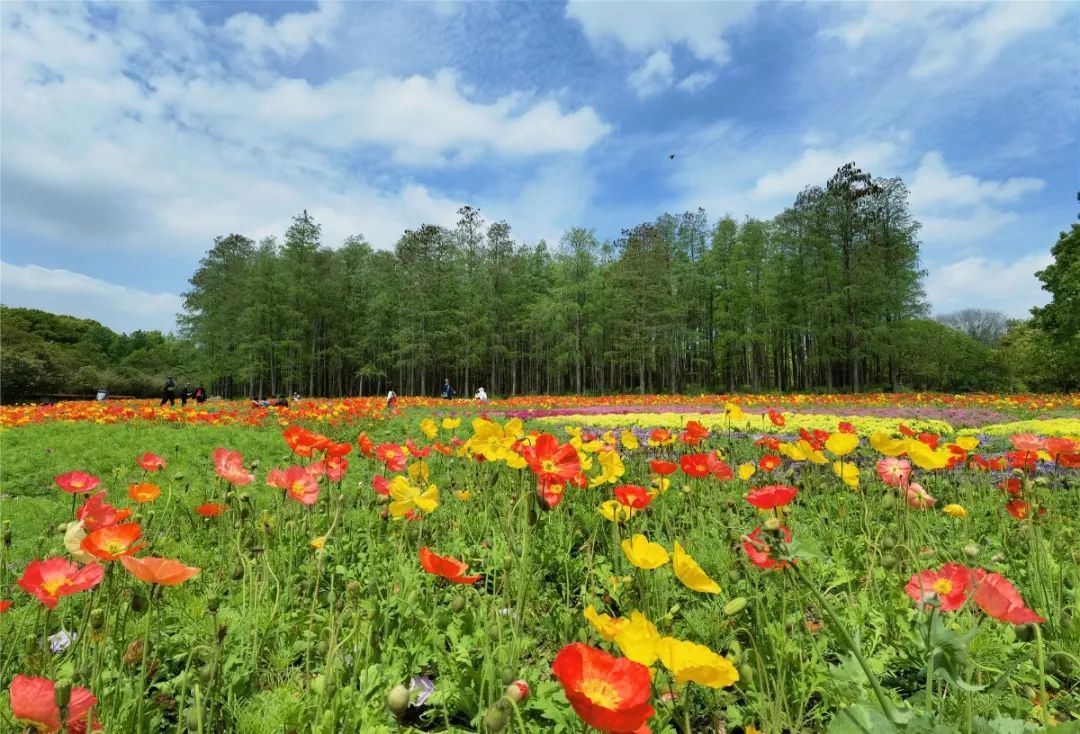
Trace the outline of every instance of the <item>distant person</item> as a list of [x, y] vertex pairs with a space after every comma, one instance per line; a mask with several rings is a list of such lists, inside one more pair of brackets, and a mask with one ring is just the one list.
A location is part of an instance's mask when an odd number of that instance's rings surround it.
[[478, 390], [475, 397], [477, 401], [484, 402], [488, 402], [488, 396], [483, 385]]
[[180, 391], [180, 395], [181, 403], [182, 407], [186, 406], [187, 401], [191, 397], [191, 393], [188, 385], [184, 385]]
[[398, 400], [397, 394], [391, 389], [389, 389], [386, 400], [386, 406], [387, 410], [391, 410], [396, 408]]
[[96, 401], [104, 401], [107, 396], [107, 391], [104, 389], [99, 389], [96, 394]]
[[292, 402], [297, 402], [301, 400], [301, 397], [299, 393], [294, 391], [294, 392], [291, 397]]
[[442, 390], [442, 397], [447, 400], [451, 400], [454, 396], [455, 392], [450, 383], [450, 379], [446, 378], [443, 385]]
[[277, 399], [275, 403], [274, 402], [275, 407], [289, 407], [289, 401], [286, 396], [282, 395]]
[[196, 389], [194, 393], [194, 398], [197, 404], [201, 404], [205, 403], [207, 397], [206, 392], [203, 385], [199, 384]]
[[168, 376], [163, 388], [161, 401], [160, 405], [163, 406], [168, 402], [170, 406], [174, 406], [176, 397], [176, 386], [172, 376]]

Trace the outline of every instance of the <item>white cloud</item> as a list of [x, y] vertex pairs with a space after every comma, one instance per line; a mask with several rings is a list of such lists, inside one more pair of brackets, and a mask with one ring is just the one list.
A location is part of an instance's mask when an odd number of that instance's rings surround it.
[[[214, 235], [235, 231], [251, 235], [282, 234], [292, 215], [306, 207], [324, 226], [324, 242], [336, 246], [347, 234], [362, 233], [378, 246], [390, 247], [404, 229], [426, 222], [451, 224], [462, 201], [416, 182], [401, 166], [419, 169], [473, 162], [489, 154], [501, 161], [541, 156], [540, 166], [553, 157], [581, 154], [611, 129], [590, 106], [566, 110], [554, 100], [520, 93], [479, 101], [452, 70], [401, 78], [356, 70], [316, 85], [264, 71], [239, 79], [215, 60], [226, 47], [209, 49], [215, 33], [188, 8], [123, 4], [109, 33], [95, 31], [87, 7], [72, 3], [58, 6], [3, 4], [2, 108], [4, 155], [0, 162], [5, 226], [99, 252], [153, 248], [195, 252], [206, 249]], [[318, 34], [293, 27], [287, 16], [267, 27], [296, 47], [301, 35], [317, 40]], [[370, 173], [361, 161], [379, 161], [385, 166]], [[513, 221], [519, 212], [508, 210], [500, 214]], [[388, 155], [398, 167], [385, 167]]]
[[236, 13], [228, 18], [224, 27], [229, 36], [248, 53], [259, 55], [269, 53], [284, 58], [297, 58], [306, 53], [313, 45], [328, 44], [343, 15], [344, 3], [323, 0], [314, 12], [298, 13], [287, 13], [271, 23], [262, 16], [247, 12]]
[[998, 210], [988, 206], [983, 205], [945, 214], [933, 214], [918, 210], [913, 210], [917, 219], [922, 225], [920, 237], [928, 247], [951, 249], [959, 245], [978, 242], [1019, 219], [1018, 214]]
[[986, 203], [1002, 203], [1015, 201], [1026, 194], [1042, 190], [1046, 183], [1040, 179], [1029, 177], [1015, 177], [1000, 181], [982, 180], [970, 175], [956, 175], [949, 171], [940, 152], [932, 150], [924, 156], [909, 183], [912, 206], [921, 209], [935, 207], [947, 208], [975, 206]]
[[757, 179], [751, 195], [759, 199], [793, 199], [796, 194], [807, 186], [812, 184], [823, 185], [843, 163], [853, 161], [862, 169], [874, 172], [895, 166], [899, 151], [897, 143], [890, 140], [857, 143], [842, 149], [806, 148], [797, 159], [784, 168], [764, 174]]
[[722, 64], [729, 60], [730, 51], [724, 35], [733, 27], [750, 17], [754, 10], [754, 4], [747, 2], [661, 2], [657, 0], [647, 0], [639, 2], [603, 2], [595, 0], [570, 0], [566, 9], [566, 16], [579, 22], [589, 40], [595, 44], [614, 42], [634, 52], [647, 53], [676, 44], [684, 44], [696, 58]]
[[21, 266], [0, 262], [0, 289], [5, 306], [33, 308], [95, 320], [117, 331], [151, 330], [172, 331], [175, 327], [175, 317], [182, 309], [182, 297], [171, 293], [152, 293], [111, 283], [67, 270], [43, 268], [35, 265]]
[[1027, 317], [1030, 307], [1048, 304], [1050, 295], [1041, 289], [1041, 284], [1033, 274], [1053, 261], [1049, 254], [1032, 254], [1010, 262], [979, 256], [973, 256], [931, 269], [926, 282], [927, 296], [935, 313], [945, 313], [964, 308], [974, 307], [998, 310], [1017, 318]]
[[640, 98], [651, 96], [670, 87], [673, 81], [674, 69], [670, 54], [667, 50], [658, 50], [650, 55], [645, 61], [642, 66], [630, 74], [627, 81]]
[[690, 93], [694, 93], [703, 89], [713, 83], [716, 78], [716, 73], [705, 71], [698, 71], [690, 74], [676, 84], [679, 89]]
[[1007, 2], [942, 4], [926, 2], [872, 2], [848, 6], [855, 9], [855, 16], [822, 31], [822, 36], [839, 38], [851, 48], [861, 47], [870, 42], [894, 39], [909, 45], [912, 50], [910, 75], [919, 79], [984, 68], [995, 61], [1007, 47], [1028, 37], [1054, 28], [1070, 10], [1070, 2]]

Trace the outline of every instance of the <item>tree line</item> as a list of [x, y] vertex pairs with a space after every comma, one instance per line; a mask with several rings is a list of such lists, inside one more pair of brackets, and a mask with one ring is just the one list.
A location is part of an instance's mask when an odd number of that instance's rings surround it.
[[391, 250], [378, 250], [357, 234], [333, 249], [307, 211], [295, 217], [283, 237], [256, 241], [239, 234], [217, 237], [190, 280], [177, 337], [149, 331], [120, 335], [95, 322], [26, 309], [0, 311], [0, 396], [6, 401], [50, 393], [90, 393], [98, 388], [131, 395], [157, 395], [167, 374], [227, 398], [298, 393], [314, 396], [378, 394], [435, 395], [446, 377], [463, 396], [483, 385], [489, 394], [560, 393], [892, 390], [1060, 390], [1080, 388], [1080, 225], [1060, 236], [1051, 266], [1038, 274], [1054, 299], [1026, 321], [976, 309], [931, 319], [924, 301], [917, 223], [909, 209], [907, 188], [899, 178], [875, 178], [848, 163], [822, 186], [809, 186], [776, 218], [710, 221], [704, 210], [662, 215], [601, 242], [592, 230], [572, 227], [557, 243], [516, 241], [508, 222], [486, 222], [477, 208], [461, 207], [455, 227], [424, 225], [404, 233]]

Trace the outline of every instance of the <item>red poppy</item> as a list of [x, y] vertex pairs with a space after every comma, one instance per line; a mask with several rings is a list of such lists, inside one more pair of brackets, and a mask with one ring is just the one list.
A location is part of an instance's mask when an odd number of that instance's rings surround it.
[[189, 567], [175, 560], [153, 557], [136, 558], [131, 556], [122, 558], [121, 562], [127, 571], [137, 578], [149, 584], [170, 585], [177, 585], [197, 575], [201, 569], [196, 567]]
[[1050, 437], [1044, 440], [1044, 447], [1047, 453], [1057, 461], [1062, 456], [1071, 456], [1077, 453], [1078, 447], [1077, 442], [1071, 439], [1063, 437]]
[[1011, 477], [1004, 480], [997, 485], [999, 489], [1006, 491], [1009, 495], [1019, 495], [1022, 490], [1022, 482], [1020, 478], [1016, 477]]
[[532, 445], [525, 447], [521, 453], [540, 482], [545, 484], [564, 483], [573, 479], [581, 470], [580, 460], [577, 451], [573, 445], [569, 444], [560, 445], [557, 438], [550, 434], [540, 434]]
[[839, 432], [844, 433], [855, 434], [856, 430], [854, 426], [850, 422], [842, 421], [838, 423], [838, 428]]
[[102, 491], [92, 496], [81, 506], [76, 511], [76, 517], [87, 532], [91, 532], [99, 528], [119, 523], [129, 512], [125, 510], [120, 510], [105, 502], [106, 492]]
[[[775, 558], [771, 546], [760, 536], [765, 532], [763, 528], [757, 528], [746, 538], [742, 544], [743, 549], [752, 563], [757, 567], [767, 569], [782, 568], [787, 565], [787, 561], [781, 561]], [[783, 534], [785, 542], [790, 543], [792, 538], [791, 530], [782, 525], [778, 528]]]
[[667, 429], [661, 428], [656, 428], [649, 434], [649, 441], [658, 445], [669, 443], [672, 439], [672, 435]]
[[305, 471], [317, 480], [327, 473], [327, 465], [325, 460], [320, 460], [304, 466]]
[[716, 479], [724, 481], [733, 479], [734, 475], [731, 467], [720, 458], [717, 451], [713, 450], [707, 457], [709, 471]]
[[679, 457], [679, 462], [682, 469], [685, 474], [693, 478], [702, 478], [710, 475], [708, 457], [706, 454], [687, 454]]
[[61, 475], [57, 476], [53, 479], [60, 487], [63, 491], [73, 494], [88, 493], [94, 490], [100, 483], [100, 479], [92, 474], [80, 471], [74, 471]]
[[406, 445], [411, 455], [417, 458], [425, 458], [431, 453], [431, 446], [420, 448], [411, 438], [406, 441]]
[[918, 440], [934, 450], [938, 448], [940, 437], [938, 434], [924, 433], [920, 433], [917, 437]]
[[898, 424], [898, 429], [902, 435], [911, 438], [915, 438], [917, 435], [917, 433], [902, 423]]
[[329, 480], [336, 482], [342, 481], [347, 470], [348, 466], [347, 459], [341, 456], [328, 455], [328, 457], [325, 461], [326, 473]]
[[780, 441], [778, 438], [771, 436], [762, 436], [753, 443], [757, 446], [767, 448], [768, 450], [775, 451], [779, 450]]
[[350, 453], [352, 449], [352, 444], [348, 443], [331, 443], [325, 451], [327, 458], [334, 457], [343, 458]]
[[385, 496], [390, 496], [390, 481], [385, 477], [381, 475], [375, 475], [372, 479], [373, 489], [376, 493]]
[[0, 600], [0, 613], [3, 613], [13, 606], [13, 602], [9, 600]]
[[780, 457], [772, 454], [766, 454], [758, 461], [758, 468], [765, 472], [770, 472], [782, 465], [782, 461]]
[[925, 570], [911, 577], [904, 591], [915, 601], [929, 609], [934, 602], [943, 611], [953, 611], [963, 606], [967, 599], [972, 583], [972, 570], [963, 565], [954, 563], [946, 563], [939, 571]]
[[709, 431], [703, 425], [696, 421], [692, 420], [687, 423], [686, 429], [679, 438], [684, 444], [692, 446], [697, 446], [704, 438], [708, 436]]
[[798, 491], [796, 487], [785, 485], [770, 485], [757, 488], [753, 488], [744, 498], [754, 507], [767, 510], [787, 505], [793, 500]]
[[768, 414], [769, 419], [775, 426], [780, 427], [784, 427], [786, 422], [783, 415], [778, 412], [774, 409], [769, 409]]
[[826, 441], [829, 437], [830, 433], [816, 428], [812, 433], [804, 428], [800, 428], [799, 433], [801, 438], [809, 443], [815, 451], [819, 451], [823, 448]]
[[988, 573], [982, 569], [975, 569], [975, 589], [972, 599], [986, 613], [997, 620], [1014, 624], [1041, 623], [1045, 620], [1026, 606], [1019, 592], [1006, 578], [996, 573]]
[[319, 493], [319, 486], [317, 478], [310, 473], [305, 466], [291, 466], [284, 473], [284, 478], [286, 493], [288, 497], [307, 506], [313, 505], [317, 500]]
[[151, 472], [156, 472], [166, 468], [166, 462], [164, 458], [150, 452], [146, 452], [137, 459], [137, 463], [144, 471]]
[[288, 487], [285, 472], [285, 470], [279, 468], [275, 468], [268, 471], [266, 478], [266, 483], [268, 486], [284, 490]]
[[17, 583], [23, 590], [37, 598], [49, 609], [56, 608], [59, 598], [89, 589], [101, 582], [104, 577], [104, 569], [99, 563], [91, 563], [80, 568], [78, 564], [63, 558], [56, 557], [42, 561], [34, 560], [29, 563]]
[[480, 580], [481, 575], [465, 575], [468, 570], [468, 565], [454, 558], [447, 556], [441, 556], [432, 552], [425, 546], [420, 549], [419, 555], [421, 566], [429, 573], [443, 577], [454, 583], [463, 584], [472, 584]]
[[81, 542], [81, 549], [100, 559], [114, 561], [124, 556], [133, 554], [142, 548], [144, 544], [134, 545], [141, 536], [141, 527], [136, 523], [125, 523], [100, 528], [88, 534]]
[[242, 453], [222, 448], [216, 448], [212, 455], [216, 473], [228, 482], [238, 486], [249, 484], [254, 480], [254, 476], [244, 469]]
[[358, 435], [357, 442], [360, 451], [362, 455], [368, 458], [372, 458], [375, 454], [375, 448], [373, 443], [366, 433], [363, 432]]
[[565, 492], [565, 483], [546, 483], [542, 481], [538, 481], [537, 494], [544, 502], [546, 506], [550, 509], [557, 507], [563, 499]]
[[584, 723], [602, 732], [625, 734], [648, 731], [647, 721], [655, 712], [648, 702], [651, 690], [651, 679], [648, 667], [627, 658], [617, 658], [595, 648], [579, 643], [573, 643], [561, 649], [552, 663], [552, 672], [562, 685], [564, 693], [574, 710]]
[[138, 483], [129, 485], [128, 492], [129, 497], [136, 502], [141, 503], [145, 503], [153, 501], [159, 497], [161, 492], [160, 487], [154, 484], [148, 483]]
[[1027, 502], [1018, 498], [1014, 498], [1006, 503], [1005, 507], [1007, 512], [1016, 519], [1021, 520], [1025, 519], [1030, 515], [1031, 509], [1031, 505]]
[[399, 472], [404, 470], [406, 466], [408, 458], [399, 444], [385, 442], [378, 445], [376, 452], [377, 459], [386, 465], [388, 471], [393, 472]]
[[618, 486], [614, 488], [613, 493], [620, 504], [635, 509], [642, 509], [648, 506], [654, 497], [642, 486], [626, 484]]
[[655, 474], [663, 476], [671, 474], [679, 468], [676, 463], [658, 459], [654, 459], [649, 462], [650, 469]]
[[86, 688], [72, 687], [66, 711], [67, 721], [61, 721], [61, 713], [56, 701], [55, 684], [49, 679], [15, 675], [9, 685], [10, 703], [13, 715], [20, 725], [28, 727], [41, 734], [50, 734], [65, 729], [68, 734], [85, 734], [88, 727], [97, 729], [96, 717], [92, 723], [90, 709], [97, 704], [97, 700]]
[[987, 458], [980, 455], [973, 456], [974, 465], [979, 469], [986, 471], [1003, 471], [1006, 467], [1006, 460], [1002, 457], [995, 457]]
[[195, 508], [195, 512], [200, 515], [208, 518], [215, 517], [227, 510], [227, 505], [219, 503], [205, 503]]
[[1013, 451], [1005, 453], [1005, 456], [1008, 460], [1010, 468], [1015, 469], [1035, 470], [1038, 457], [1035, 452], [1023, 451]]

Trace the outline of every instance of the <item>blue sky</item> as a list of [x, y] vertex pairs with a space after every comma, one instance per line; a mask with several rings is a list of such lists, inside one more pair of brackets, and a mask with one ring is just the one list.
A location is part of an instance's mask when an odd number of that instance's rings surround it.
[[929, 298], [936, 313], [967, 307], [995, 308], [1017, 316], [1046, 299], [1032, 273], [1046, 264], [1058, 232], [1075, 220], [1080, 179], [1080, 3], [708, 3], [702, 2], [364, 3], [24, 4], [0, 3], [0, 239], [0, 301], [99, 319], [115, 329], [172, 328], [188, 278], [215, 235], [239, 232], [256, 238], [282, 234], [292, 216], [306, 207], [323, 226], [325, 244], [335, 246], [352, 233], [388, 249], [404, 229], [428, 222], [452, 225], [460, 204], [479, 206], [488, 219], [507, 219], [519, 240], [556, 242], [568, 226], [592, 226], [603, 239], [664, 212], [704, 207], [710, 216], [773, 216], [807, 185], [823, 183], [837, 166], [851, 159], [877, 176], [903, 176], [920, 222]]

